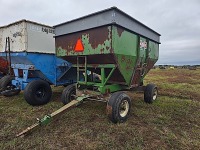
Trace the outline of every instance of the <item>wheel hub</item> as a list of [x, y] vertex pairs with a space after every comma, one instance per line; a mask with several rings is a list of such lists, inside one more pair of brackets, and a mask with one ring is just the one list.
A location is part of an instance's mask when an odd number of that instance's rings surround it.
[[124, 100], [120, 105], [120, 109], [119, 113], [120, 111], [120, 116], [123, 117], [125, 117], [127, 114], [129, 110], [129, 104], [127, 100]]
[[43, 98], [45, 95], [45, 90], [42, 88], [38, 89], [36, 92], [36, 96], [40, 98]]
[[76, 92], [74, 91], [71, 93], [70, 100], [74, 100], [75, 98]]
[[157, 89], [154, 89], [153, 97], [153, 101], [156, 100], [158, 93]]

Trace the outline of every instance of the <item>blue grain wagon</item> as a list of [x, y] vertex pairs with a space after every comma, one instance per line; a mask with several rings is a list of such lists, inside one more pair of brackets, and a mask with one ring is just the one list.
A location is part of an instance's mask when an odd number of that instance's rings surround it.
[[52, 27], [34, 22], [25, 20], [19, 21], [0, 28], [0, 59], [6, 61], [8, 65], [9, 74], [0, 79], [0, 83], [1, 95], [8, 96], [13, 96], [19, 94], [20, 90], [24, 90], [24, 97], [27, 102], [32, 105], [40, 105], [48, 103], [50, 101], [52, 94], [51, 85], [59, 86], [61, 85], [66, 86], [72, 84], [76, 82], [76, 69], [72, 68], [72, 64], [65, 60], [59, 58], [55, 56], [55, 47], [54, 30]]

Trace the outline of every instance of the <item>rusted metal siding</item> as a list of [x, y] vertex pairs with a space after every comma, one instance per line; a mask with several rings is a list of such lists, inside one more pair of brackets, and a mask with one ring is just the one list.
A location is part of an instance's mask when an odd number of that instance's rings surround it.
[[58, 37], [56, 37], [56, 52], [57, 56], [66, 56], [71, 55], [69, 56], [77, 55], [77, 52], [75, 52], [75, 46], [78, 40], [81, 39], [82, 42], [84, 47], [84, 51], [83, 52], [79, 52], [78, 55], [88, 55], [103, 54], [107, 54], [111, 53], [112, 49], [111, 37], [112, 32], [111, 31], [111, 26], [104, 26], [106, 27], [101, 27], [84, 31], [77, 32], [72, 34], [63, 35]]
[[[100, 27], [88, 30], [77, 32], [76, 33], [59, 36], [58, 35], [55, 39], [56, 43], [56, 50], [57, 56], [58, 56], [66, 60], [67, 60], [73, 64], [77, 64], [77, 55], [86, 55], [87, 57], [87, 64], [93, 65], [95, 67], [91, 68], [88, 68], [89, 70], [94, 72], [98, 74], [102, 71], [98, 67], [98, 65], [103, 64], [114, 64], [119, 65], [117, 60], [115, 59], [117, 58], [114, 53], [114, 50], [112, 46], [112, 26], [103, 26], [105, 27]], [[121, 73], [119, 69], [117, 68], [114, 72], [109, 81], [107, 82], [111, 83], [115, 83], [126, 84], [125, 80]], [[75, 46], [78, 39], [81, 39], [84, 47], [84, 51], [82, 52], [75, 52]], [[105, 69], [105, 72], [106, 76], [110, 73], [110, 69]]]

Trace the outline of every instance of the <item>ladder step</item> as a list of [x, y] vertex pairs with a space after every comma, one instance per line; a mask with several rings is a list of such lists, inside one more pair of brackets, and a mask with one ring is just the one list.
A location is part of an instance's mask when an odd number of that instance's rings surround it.
[[79, 71], [86, 71], [86, 69], [79, 69]]
[[80, 68], [81, 67], [85, 67], [85, 64], [78, 64]]

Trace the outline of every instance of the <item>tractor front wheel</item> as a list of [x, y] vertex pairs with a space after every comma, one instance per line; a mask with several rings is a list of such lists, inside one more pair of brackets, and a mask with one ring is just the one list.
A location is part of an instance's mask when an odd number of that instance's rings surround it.
[[24, 97], [28, 104], [29, 103], [30, 105], [37, 106], [46, 104], [51, 100], [52, 92], [51, 88], [48, 82], [41, 80], [35, 80], [31, 82], [29, 82], [24, 91]]
[[129, 115], [131, 106], [131, 101], [129, 96], [123, 92], [116, 92], [114, 93], [113, 93], [107, 104], [107, 113], [110, 120], [114, 123], [121, 123], [126, 121]]

